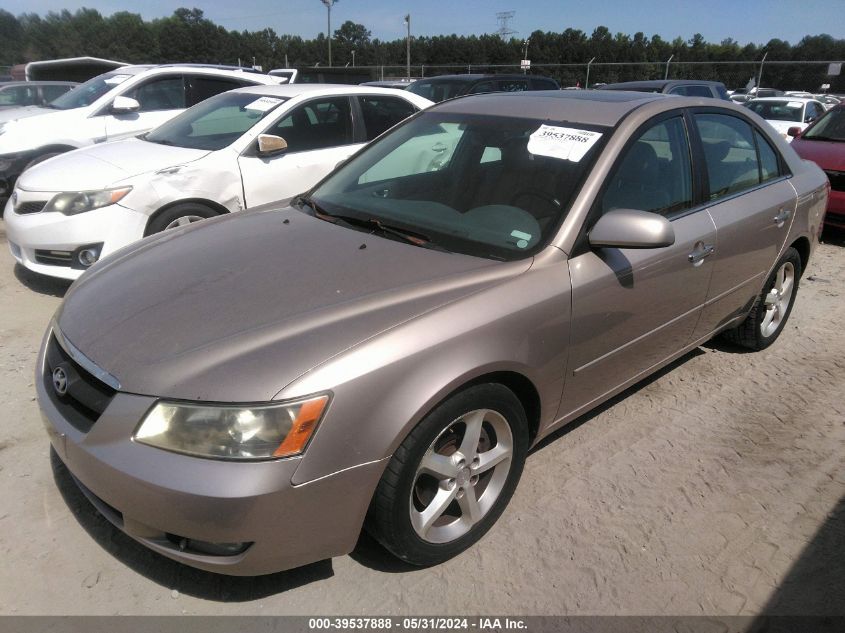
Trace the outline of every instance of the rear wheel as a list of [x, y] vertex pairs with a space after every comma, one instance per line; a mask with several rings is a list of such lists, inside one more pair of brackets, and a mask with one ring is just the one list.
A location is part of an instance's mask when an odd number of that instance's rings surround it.
[[404, 440], [393, 456], [378, 486], [368, 517], [367, 529], [393, 554], [411, 564], [428, 565], [439, 563], [459, 554], [481, 538], [499, 517], [512, 496], [522, 471], [528, 446], [527, 422], [523, 408], [514, 394], [502, 385], [486, 384], [472, 387], [452, 397], [433, 410]]
[[155, 216], [149, 223], [145, 232], [145, 236], [186, 225], [219, 215], [217, 211], [205, 205], [198, 203], [181, 203], [173, 206]]
[[779, 260], [747, 318], [736, 328], [726, 331], [723, 335], [730, 341], [753, 350], [762, 350], [774, 343], [784, 328], [793, 307], [801, 274], [801, 259], [796, 249], [790, 247]]

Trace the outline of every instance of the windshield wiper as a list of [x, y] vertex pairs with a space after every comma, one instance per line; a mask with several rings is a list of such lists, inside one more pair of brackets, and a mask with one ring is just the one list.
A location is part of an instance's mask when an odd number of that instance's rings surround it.
[[448, 252], [445, 248], [431, 242], [430, 237], [422, 233], [394, 226], [375, 218], [364, 218], [346, 215], [328, 213], [310, 198], [300, 196], [298, 200], [309, 206], [313, 210], [315, 217], [333, 223], [341, 222], [353, 227], [368, 229], [398, 238], [413, 245]]

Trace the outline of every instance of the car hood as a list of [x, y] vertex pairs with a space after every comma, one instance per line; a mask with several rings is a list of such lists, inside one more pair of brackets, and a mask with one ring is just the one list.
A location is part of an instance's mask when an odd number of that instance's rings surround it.
[[137, 175], [195, 161], [207, 155], [210, 151], [161, 145], [134, 138], [91, 146], [60, 155], [26, 170], [17, 181], [19, 187], [31, 191], [73, 191], [101, 189]]
[[793, 139], [792, 146], [801, 158], [815, 162], [818, 166], [825, 170], [832, 171], [845, 171], [845, 142], [838, 142], [814, 140], [801, 138]]
[[15, 120], [53, 113], [54, 110], [38, 106], [14, 106], [10, 107], [7, 107], [0, 111], [0, 124]]
[[255, 210], [218, 218], [149, 238], [104, 260], [72, 286], [57, 316], [57, 324], [64, 336], [88, 358], [119, 381], [123, 391], [178, 399], [252, 402], [269, 400], [299, 376], [335, 355], [402, 322], [526, 271], [532, 259], [506, 263], [426, 249], [326, 223], [289, 207], [281, 210]]

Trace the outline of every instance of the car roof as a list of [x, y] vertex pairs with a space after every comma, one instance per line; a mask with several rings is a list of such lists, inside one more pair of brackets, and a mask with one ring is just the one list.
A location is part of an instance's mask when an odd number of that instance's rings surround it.
[[486, 74], [479, 73], [475, 74], [464, 74], [440, 75], [418, 79], [417, 81], [431, 81], [435, 80], [440, 81], [472, 81], [488, 79], [515, 79], [530, 78], [553, 79], [539, 75], [521, 74], [510, 73], [506, 74]]
[[461, 113], [564, 121], [569, 120], [580, 123], [607, 126], [614, 126], [631, 111], [649, 103], [668, 100], [674, 103], [689, 105], [688, 98], [665, 94], [628, 91], [601, 91], [595, 90], [573, 91], [548, 90], [544, 91], [532, 91], [492, 93], [460, 97], [442, 102], [432, 107], [430, 111]]
[[4, 82], [0, 83], [0, 89], [12, 86], [35, 86], [58, 85], [63, 85], [74, 86], [79, 84], [77, 82], [69, 81], [38, 80], [36, 81], [18, 81]]
[[257, 85], [237, 89], [236, 92], [254, 93], [262, 95], [292, 98], [304, 94], [310, 94], [316, 96], [323, 94], [383, 94], [393, 96], [401, 95], [401, 92], [394, 89], [371, 86], [360, 86], [341, 84], [293, 83], [295, 84], [285, 84]]
[[787, 101], [804, 103], [818, 100], [814, 98], [809, 98], [786, 95], [771, 97], [763, 97], [755, 98], [747, 103], [760, 102], [782, 102]]

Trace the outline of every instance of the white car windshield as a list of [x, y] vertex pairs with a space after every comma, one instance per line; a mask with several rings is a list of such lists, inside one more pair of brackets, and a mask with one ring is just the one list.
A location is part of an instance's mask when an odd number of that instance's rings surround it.
[[49, 103], [47, 107], [60, 110], [68, 110], [88, 106], [108, 92], [131, 77], [134, 73], [116, 71], [97, 76], [78, 86]]
[[165, 145], [214, 151], [230, 145], [284, 102], [287, 98], [251, 93], [227, 92], [208, 99], [187, 110], [144, 136], [144, 140]]

